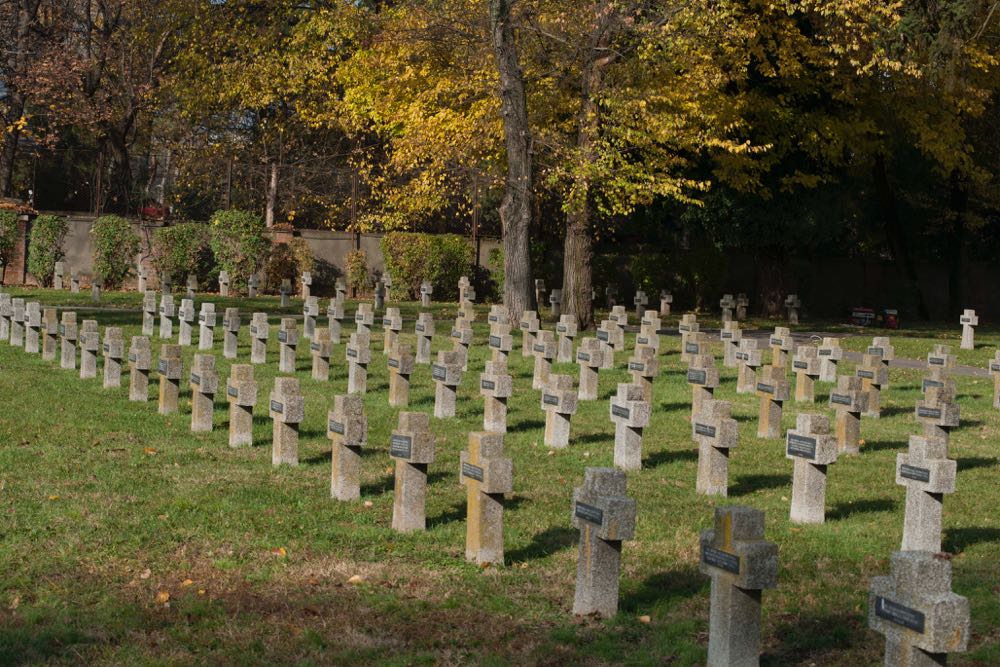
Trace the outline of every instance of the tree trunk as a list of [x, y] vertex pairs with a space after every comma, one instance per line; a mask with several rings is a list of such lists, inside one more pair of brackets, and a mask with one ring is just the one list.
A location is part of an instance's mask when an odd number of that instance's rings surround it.
[[13, 171], [20, 134], [15, 124], [22, 114], [24, 109], [24, 97], [18, 93], [14, 93], [11, 97], [11, 107], [8, 120], [4, 124], [11, 129], [3, 132], [3, 145], [0, 151], [0, 197], [7, 197], [12, 195]]
[[17, 13], [13, 38], [13, 49], [0, 51], [0, 55], [10, 58], [5, 64], [8, 70], [8, 79], [5, 83], [9, 93], [9, 111], [0, 130], [0, 135], [3, 139], [3, 144], [0, 150], [0, 196], [6, 197], [12, 195], [13, 173], [19, 139], [21, 133], [16, 124], [22, 116], [26, 105], [26, 96], [14, 79], [25, 72], [30, 45], [30, 30], [37, 17], [39, 0], [20, 0], [13, 8]]
[[929, 319], [929, 311], [920, 284], [918, 275], [899, 220], [895, 194], [889, 181], [884, 155], [878, 154], [875, 158], [873, 169], [873, 177], [881, 209], [886, 237], [899, 271], [911, 285], [914, 290], [917, 301], [918, 318], [925, 320]]
[[492, 44], [500, 81], [501, 114], [504, 128], [507, 162], [506, 188], [499, 210], [503, 232], [504, 259], [504, 303], [512, 321], [517, 322], [524, 311], [531, 309], [532, 295], [532, 273], [529, 246], [529, 234], [531, 219], [532, 187], [531, 140], [528, 120], [525, 90], [511, 14], [511, 0], [490, 0], [490, 13]]
[[270, 164], [270, 172], [267, 191], [265, 222], [268, 228], [273, 227], [275, 220], [278, 188], [279, 176], [279, 164], [275, 161]]
[[587, 329], [593, 324], [592, 289], [592, 240], [589, 227], [589, 206], [583, 210], [571, 212], [567, 216], [566, 234], [564, 244], [563, 277], [562, 289], [565, 312], [574, 314], [581, 330]]
[[965, 306], [964, 302], [964, 285], [963, 280], [966, 230], [965, 226], [968, 201], [968, 191], [966, 181], [960, 170], [954, 169], [950, 176], [950, 198], [953, 215], [952, 226], [952, 232], [950, 236], [948, 269], [949, 275], [948, 293], [949, 297], [949, 317], [957, 316], [961, 314]]

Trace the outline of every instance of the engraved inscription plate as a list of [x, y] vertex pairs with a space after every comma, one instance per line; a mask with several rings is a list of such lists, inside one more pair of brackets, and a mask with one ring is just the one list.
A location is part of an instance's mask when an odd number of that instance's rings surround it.
[[447, 369], [444, 367], [436, 364], [432, 366], [432, 379], [437, 380], [444, 381], [447, 377]]
[[334, 420], [330, 420], [328, 424], [328, 432], [343, 435], [345, 434], [345, 425], [342, 423]]
[[282, 414], [284, 408], [283, 403], [274, 400], [270, 400], [270, 410], [277, 413]]
[[575, 505], [574, 513], [576, 517], [588, 522], [598, 525], [603, 525], [603, 510], [597, 507], [585, 503], [577, 502]]
[[630, 410], [624, 407], [616, 405], [612, 405], [611, 408], [612, 415], [626, 419], [630, 418]]
[[738, 575], [740, 571], [740, 557], [709, 546], [703, 546], [701, 557], [702, 562], [706, 564]]
[[711, 438], [716, 438], [716, 427], [706, 424], [699, 423], [695, 423], [694, 428], [696, 434], [699, 435]]
[[483, 468], [467, 463], [462, 463], [462, 476], [470, 478], [482, 482], [484, 481], [484, 472]]
[[496, 385], [494, 381], [488, 380], [481, 380], [481, 388], [487, 390], [491, 391], [496, 389]]
[[773, 385], [762, 383], [757, 383], [757, 391], [762, 393], [773, 394], [775, 393], [775, 388]]
[[925, 615], [916, 610], [897, 603], [880, 596], [876, 596], [875, 605], [875, 614], [879, 617], [901, 626], [922, 634], [925, 627]]
[[687, 375], [687, 381], [692, 384], [704, 384], [707, 380], [707, 372], [704, 370], [688, 370]]
[[830, 402], [833, 404], [845, 405], [850, 406], [853, 402], [851, 396], [847, 394], [831, 393], [830, 396]]
[[559, 398], [556, 396], [547, 394], [543, 394], [542, 401], [543, 399], [543, 404], [550, 405], [555, 405], [553, 406], [559, 405]]
[[799, 435], [800, 434], [789, 433], [787, 437], [787, 447], [786, 451], [788, 455], [802, 458], [811, 459], [815, 458], [817, 442], [815, 438]]
[[580, 352], [577, 356], [578, 361], [589, 362], [591, 361], [591, 355], [588, 353]]
[[629, 362], [628, 367], [629, 371], [637, 371], [641, 372], [645, 370], [645, 364], [641, 362]]
[[903, 464], [900, 467], [900, 476], [922, 482], [930, 482], [930, 471], [929, 469]]
[[920, 417], [933, 419], [937, 419], [941, 418], [942, 414], [942, 410], [940, 409], [923, 407], [922, 405], [917, 408], [917, 416]]
[[410, 459], [412, 448], [412, 438], [407, 436], [392, 434], [390, 442], [390, 455], [397, 458]]

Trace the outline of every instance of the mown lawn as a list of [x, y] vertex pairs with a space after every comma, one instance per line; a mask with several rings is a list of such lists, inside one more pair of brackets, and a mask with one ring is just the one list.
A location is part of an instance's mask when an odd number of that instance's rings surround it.
[[[779, 442], [756, 439], [756, 399], [735, 395], [735, 370], [725, 369], [717, 396], [733, 401], [742, 439], [731, 457], [728, 502], [695, 494], [696, 452], [689, 430], [690, 393], [678, 355], [679, 338], [664, 338], [663, 372], [655, 384], [653, 417], [644, 439], [644, 470], [629, 475], [629, 493], [639, 501], [637, 536], [624, 547], [620, 615], [606, 622], [572, 617], [577, 535], [570, 523], [571, 494], [588, 466], [612, 465], [613, 435], [607, 400], [627, 377], [622, 354], [616, 370], [601, 373], [601, 400], [580, 405], [568, 450], [552, 453], [541, 443], [544, 416], [530, 382], [531, 363], [516, 350], [510, 357], [517, 391], [511, 401], [507, 450], [515, 463], [515, 490], [505, 510], [507, 566], [481, 569], [464, 563], [465, 495], [458, 479], [458, 457], [470, 431], [483, 427], [477, 377], [487, 355], [485, 315], [481, 317], [455, 420], [434, 420], [438, 460], [430, 467], [426, 533], [401, 535], [391, 532], [392, 469], [387, 446], [399, 410], [387, 408], [388, 381], [380, 337], [376, 337], [366, 399], [370, 444], [363, 463], [362, 503], [337, 503], [329, 498], [330, 459], [324, 424], [335, 394], [346, 391], [345, 345], [336, 346], [330, 383], [311, 381], [306, 343], [300, 344], [298, 371], [307, 400], [297, 468], [272, 469], [266, 398], [277, 371], [277, 346], [273, 334], [268, 365], [256, 369], [260, 390], [254, 448], [229, 449], [225, 397], [217, 395], [214, 433], [189, 433], [190, 392], [183, 386], [180, 414], [161, 418], [152, 400], [146, 405], [127, 402], [127, 388], [112, 390], [0, 342], [0, 614], [0, 663], [188, 664], [192, 663], [405, 664], [702, 664], [706, 653], [709, 581], [697, 571], [698, 532], [708, 526], [719, 502], [753, 505], [767, 512], [767, 537], [780, 545], [779, 589], [764, 593], [764, 664], [881, 665], [883, 639], [865, 628], [869, 577], [888, 572], [888, 559], [901, 540], [904, 489], [894, 484], [895, 456], [918, 429], [912, 416], [921, 374], [894, 368], [881, 420], [863, 420], [863, 453], [830, 466], [826, 525], [802, 528], [788, 523], [792, 465]], [[972, 601], [972, 640], [968, 654], [952, 656], [953, 665], [1000, 664], [997, 494], [1000, 414], [991, 407], [992, 382], [958, 377], [963, 425], [952, 434], [951, 456], [959, 460], [958, 491], [944, 500], [944, 547], [954, 555], [954, 590]], [[958, 325], [893, 333], [898, 356], [923, 358], [934, 342], [958, 343]], [[107, 294], [104, 302], [120, 309], [94, 313], [101, 324], [126, 326], [126, 337], [139, 334], [138, 295]], [[434, 387], [425, 365], [412, 376], [411, 410], [432, 411]], [[959, 361], [983, 367], [1000, 338], [996, 329], [980, 333], [978, 350], [962, 353]], [[239, 363], [249, 360], [248, 314], [264, 308], [278, 317], [277, 300], [264, 297], [244, 309]], [[783, 422], [789, 428], [799, 410], [825, 411], [829, 385], [821, 384], [816, 406], [787, 404]], [[66, 292], [26, 292], [48, 303], [71, 303]], [[412, 320], [419, 304], [405, 304], [405, 342], [413, 343]], [[215, 351], [221, 377], [229, 375], [219, 332]], [[435, 350], [447, 346], [448, 323], [439, 321]], [[861, 350], [872, 331], [844, 346]], [[82, 320], [90, 295], [77, 295]], [[577, 374], [576, 366], [556, 364], [555, 371]], [[184, 350], [186, 370], [196, 349]], [[436, 306], [440, 318], [454, 307]]]

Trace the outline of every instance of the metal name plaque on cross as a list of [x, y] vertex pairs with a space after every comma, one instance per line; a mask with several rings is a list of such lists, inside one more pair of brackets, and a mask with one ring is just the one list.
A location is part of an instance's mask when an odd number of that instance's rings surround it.
[[832, 356], [832, 349], [826, 348], [822, 348], [818, 350], [818, 356]]
[[628, 370], [632, 371], [632, 370], [641, 372], [645, 370], [645, 364], [641, 362], [628, 362]]
[[692, 384], [704, 384], [707, 380], [707, 372], [704, 370], [688, 370], [687, 375], [687, 381]]
[[546, 346], [543, 344], [536, 344], [532, 347], [534, 352], [543, 353], [546, 351]]
[[884, 348], [880, 347], [868, 347], [867, 350], [867, 354], [874, 356], [880, 357], [884, 357]]
[[318, 343], [312, 343], [309, 348], [313, 351], [319, 351], [320, 349], [320, 344]]
[[425, 332], [425, 328], [423, 324], [416, 324], [415, 327], [415, 331], [419, 333]]
[[683, 332], [690, 332], [690, 326], [686, 325], [679, 325], [678, 327], [678, 331]]
[[288, 338], [287, 333], [286, 331], [279, 331], [278, 336], [278, 341], [281, 343], [286, 343]]
[[574, 513], [576, 517], [588, 522], [598, 525], [603, 525], [603, 510], [597, 507], [585, 503], [577, 502], [575, 505]]
[[701, 557], [702, 562], [708, 565], [736, 574], [740, 574], [740, 560], [739, 556], [708, 546], [703, 546]]
[[1000, 372], [1000, 364], [996, 363], [991, 363], [990, 366], [990, 371], [993, 372]]
[[135, 354], [129, 354], [128, 357], [128, 361], [131, 362], [136, 362], [137, 360], [137, 355]]
[[696, 343], [685, 343], [685, 353], [690, 354], [699, 354], [699, 345]]
[[733, 336], [732, 332], [728, 331], [722, 331], [724, 332], [720, 332], [720, 339], [723, 340], [729, 340], [733, 338]]
[[757, 383], [757, 391], [762, 393], [773, 394], [775, 393], [775, 387], [772, 385], [761, 383]]
[[398, 458], [409, 459], [411, 455], [412, 447], [412, 440], [411, 436], [394, 435], [391, 436], [390, 445], [390, 455]]
[[389, 368], [393, 368], [400, 369], [400, 360], [395, 358], [390, 358], [386, 361]]
[[201, 382], [201, 378], [199, 374], [192, 373], [190, 376], [190, 382], [191, 384], [200, 386]]
[[917, 416], [920, 417], [934, 419], [940, 419], [942, 415], [942, 409], [934, 409], [921, 406], [917, 408]]
[[230, 396], [234, 397], [238, 397], [239, 396], [239, 392], [237, 387], [229, 386], [227, 389], [227, 394]]
[[334, 420], [330, 420], [328, 424], [328, 432], [343, 435], [345, 434], [345, 425], [342, 423]]
[[710, 438], [716, 438], [716, 427], [709, 425], [695, 422], [694, 429], [696, 434]]
[[749, 361], [750, 355], [749, 357], [749, 353], [743, 352], [738, 352], [734, 355], [736, 359], [742, 361]]
[[589, 353], [587, 353], [579, 352], [577, 356], [578, 361], [589, 362], [591, 361], [591, 357]]
[[960, 322], [962, 324], [969, 324], [972, 322], [971, 318], [962, 316], [964, 317], [961, 317]]
[[925, 627], [925, 615], [921, 612], [897, 603], [880, 596], [876, 596], [875, 607], [875, 612], [877, 616], [891, 622], [919, 633], [923, 634]]
[[808, 369], [808, 362], [802, 361], [794, 361], [793, 364], [793, 368], [805, 370]]
[[489, 315], [488, 317], [488, 321], [491, 322], [496, 322], [498, 321], [498, 317], [495, 315]]
[[446, 380], [447, 376], [447, 369], [444, 367], [436, 364], [432, 366], [432, 379], [442, 381]]
[[523, 330], [529, 330], [530, 328], [530, 323], [528, 322], [521, 322], [519, 326]]
[[808, 459], [814, 459], [816, 455], [816, 450], [817, 442], [815, 438], [789, 433], [787, 437], [787, 447], [786, 451], [788, 455]]
[[867, 379], [874, 379], [875, 375], [873, 371], [861, 370], [860, 369], [856, 371], [856, 376], [860, 378]]
[[488, 341], [489, 347], [494, 348], [499, 348], [501, 345], [501, 338], [498, 336], [490, 335]]
[[159, 360], [158, 365], [158, 372], [162, 374], [167, 372], [167, 370], [168, 364], [166, 360]]
[[940, 381], [929, 379], [924, 379], [922, 383], [922, 390], [926, 392], [927, 388], [939, 388], [944, 386], [944, 383]]
[[110, 351], [110, 345], [106, 343], [103, 346], [103, 350], [105, 353], [109, 353]]
[[481, 380], [481, 388], [487, 390], [491, 391], [496, 389], [496, 385], [494, 381], [488, 380]]
[[351, 348], [347, 348], [346, 351], [346, 356], [352, 358], [357, 358], [358, 356], [358, 351], [355, 349]]
[[611, 409], [612, 415], [626, 419], [630, 418], [630, 409], [620, 406], [612, 404]]
[[851, 396], [847, 394], [831, 393], [830, 396], [830, 402], [834, 404], [845, 405], [849, 406], [852, 405], [852, 400]]
[[480, 482], [484, 482], [484, 472], [483, 468], [467, 463], [462, 463], [462, 476], [470, 478]]
[[637, 337], [637, 344], [642, 345], [647, 345], [649, 341], [649, 339], [645, 337]]
[[779, 346], [783, 345], [783, 339], [779, 338], [771, 337], [770, 340], [770, 345], [775, 346]]
[[936, 365], [945, 366], [945, 359], [942, 357], [928, 357], [928, 365]]
[[543, 399], [543, 404], [556, 406], [559, 405], [559, 398], [556, 396], [547, 394], [543, 394], [542, 401]]
[[597, 339], [601, 341], [608, 342], [609, 340], [609, 332], [602, 330], [598, 330], [596, 333]]
[[454, 338], [461, 338], [461, 331], [457, 329], [453, 329], [451, 333], [451, 337]]
[[270, 407], [271, 411], [282, 414], [284, 408], [283, 403], [274, 400], [270, 400]]
[[900, 476], [925, 483], [930, 481], [930, 471], [929, 469], [912, 466], [903, 463], [900, 467]]
[[559, 333], [564, 333], [567, 331], [567, 327], [561, 324], [556, 326], [556, 331]]

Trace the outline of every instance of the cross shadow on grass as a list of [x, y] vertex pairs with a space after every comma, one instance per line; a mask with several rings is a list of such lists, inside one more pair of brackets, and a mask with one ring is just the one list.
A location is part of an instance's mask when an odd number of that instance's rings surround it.
[[964, 430], [976, 428], [982, 426], [983, 422], [980, 420], [973, 420], [961, 419], [959, 426], [954, 430]]
[[673, 606], [676, 602], [704, 593], [710, 584], [710, 578], [700, 573], [696, 567], [685, 567], [651, 575], [633, 587], [627, 585], [620, 599], [621, 611], [631, 613], [642, 611], [646, 614], [652, 608], [660, 606]]
[[572, 437], [571, 441], [574, 443], [583, 444], [587, 444], [607, 442], [613, 442], [615, 436], [605, 433], [598, 432], [594, 433], [590, 433], [585, 435]]
[[890, 450], [901, 450], [906, 449], [908, 443], [904, 440], [897, 441], [881, 441], [867, 442], [861, 447], [864, 452]]
[[791, 474], [762, 474], [760, 475], [746, 475], [738, 479], [735, 484], [731, 485], [728, 490], [728, 495], [735, 497], [747, 495], [759, 490], [777, 488], [791, 484]]
[[667, 412], [678, 411], [691, 410], [691, 404], [687, 402], [673, 402], [669, 403], [660, 403], [660, 410]]
[[814, 660], [819, 659], [849, 648], [859, 641], [866, 641], [863, 619], [860, 615], [841, 614], [813, 615], [797, 615], [792, 622], [781, 624], [774, 630], [774, 636], [780, 638], [782, 644], [773, 652], [762, 654], [760, 662], [761, 666], [776, 667], [780, 665], [801, 664], [815, 664]]
[[467, 514], [466, 502], [455, 503], [450, 509], [436, 516], [428, 518], [426, 522], [427, 529], [429, 530], [441, 525], [464, 520]]
[[973, 457], [958, 459], [958, 470], [963, 471], [981, 468], [995, 467], [1000, 462], [999, 458]]
[[881, 418], [886, 418], [901, 414], [910, 414], [914, 411], [912, 407], [902, 406], [891, 406], [887, 407], [883, 407], [880, 412]]
[[536, 534], [528, 545], [507, 553], [506, 561], [510, 563], [524, 562], [541, 558], [570, 547], [577, 542], [579, 531], [565, 526], [557, 526], [548, 528]]
[[850, 517], [855, 514], [883, 512], [889, 512], [894, 510], [896, 506], [896, 501], [890, 498], [872, 499], [839, 503], [830, 510], [826, 515], [828, 519], [835, 520], [845, 519]]
[[949, 528], [945, 530], [942, 542], [942, 551], [955, 554], [962, 553], [966, 548], [981, 543], [995, 543], [1000, 546], [1000, 529], [983, 527], [964, 527], [962, 528]]
[[521, 432], [541, 429], [545, 427], [545, 422], [543, 420], [531, 419], [519, 421], [508, 426], [508, 432]]
[[684, 450], [674, 450], [657, 452], [650, 455], [643, 460], [643, 468], [653, 468], [678, 461], [686, 461], [697, 460], [699, 454], [693, 450], [688, 449]]

